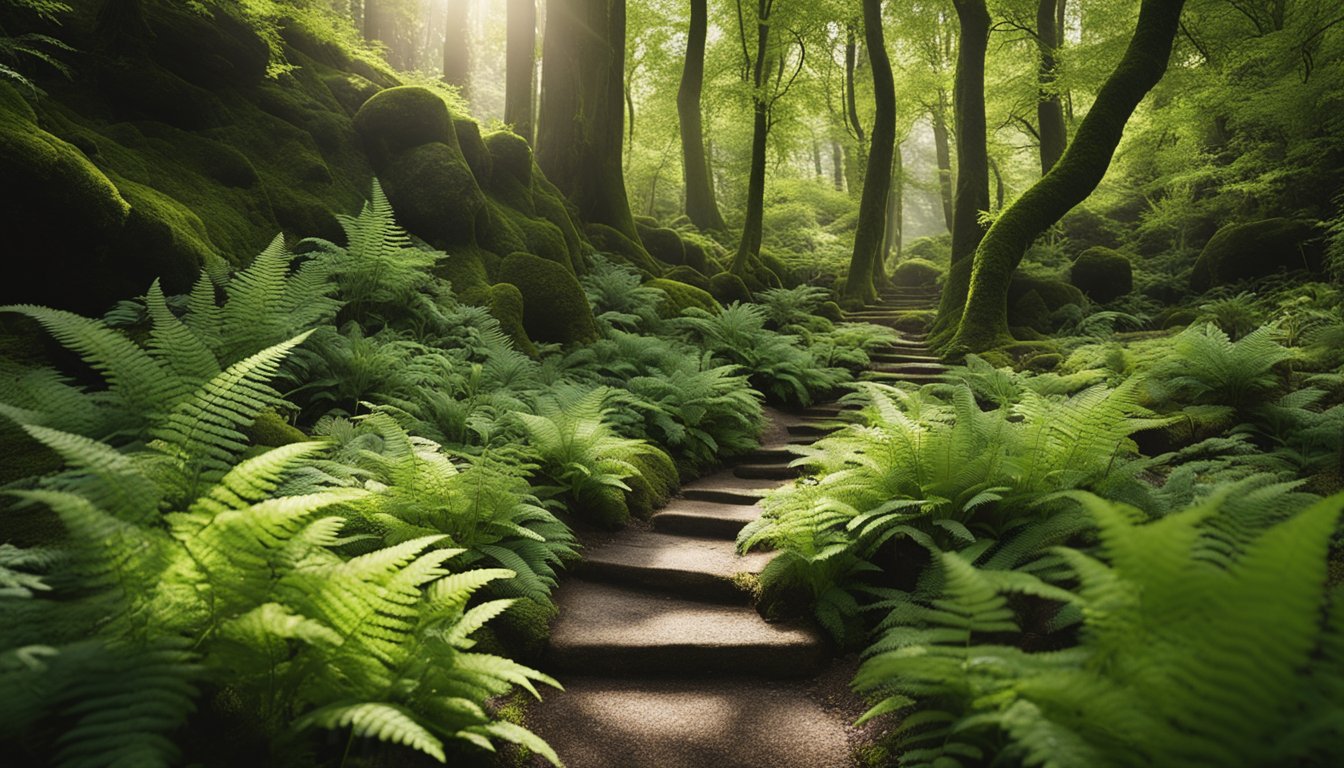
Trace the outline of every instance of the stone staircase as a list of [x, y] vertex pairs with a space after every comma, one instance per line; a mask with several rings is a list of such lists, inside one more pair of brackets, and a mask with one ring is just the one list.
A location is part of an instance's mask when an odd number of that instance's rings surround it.
[[[765, 622], [752, 605], [742, 575], [758, 574], [772, 558], [770, 553], [737, 554], [733, 541], [742, 527], [759, 516], [761, 495], [795, 478], [793, 447], [811, 442], [832, 430], [845, 409], [832, 402], [785, 414], [768, 408], [771, 421], [764, 445], [732, 467], [691, 482], [644, 527], [633, 527], [587, 545], [582, 566], [555, 593], [559, 610], [542, 668], [565, 684], [565, 692], [552, 692], [529, 712], [529, 725], [552, 744], [569, 768], [839, 768], [852, 766], [853, 721], [864, 707], [848, 690], [853, 660], [831, 662], [832, 652], [821, 632], [806, 623]], [[943, 368], [921, 341], [907, 337], [873, 355], [874, 367], [866, 376], [875, 380], [936, 381]], [[880, 305], [850, 314], [847, 319], [886, 324], [898, 318], [900, 309], [932, 307], [936, 294], [891, 288]]]

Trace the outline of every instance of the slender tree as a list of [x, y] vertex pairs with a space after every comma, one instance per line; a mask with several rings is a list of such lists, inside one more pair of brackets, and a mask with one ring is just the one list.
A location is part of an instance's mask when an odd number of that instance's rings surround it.
[[984, 234], [984, 228], [980, 222], [980, 212], [990, 209], [988, 156], [986, 134], [985, 85], [984, 70], [990, 27], [990, 18], [985, 0], [953, 0], [958, 19], [959, 39], [953, 99], [954, 115], [956, 122], [957, 171], [955, 186], [950, 269], [943, 288], [937, 320], [932, 330], [935, 335], [942, 336], [953, 331], [966, 297], [974, 252]]
[[587, 222], [607, 224], [639, 243], [622, 175], [623, 123], [623, 82], [625, 34], [625, 0], [552, 0], [547, 9], [543, 48], [544, 67], [536, 146], [536, 161], [551, 180], [577, 207], [581, 218]]
[[1037, 105], [1039, 150], [1042, 172], [1042, 176], [1051, 169], [1063, 153], [1067, 140], [1067, 133], [1063, 105], [1057, 86], [1058, 74], [1057, 52], [1063, 41], [1063, 19], [1066, 0], [1039, 0], [1037, 10], [1037, 41], [1040, 57], [1038, 73], [1039, 94]]
[[363, 11], [363, 22], [362, 31], [364, 40], [370, 42], [382, 39], [381, 19], [383, 15], [378, 0], [364, 0]]
[[834, 188], [838, 191], [844, 191], [845, 187], [844, 171], [843, 166], [843, 150], [840, 143], [837, 139], [831, 139], [831, 156], [833, 183]]
[[863, 0], [864, 39], [873, 80], [875, 114], [867, 160], [853, 250], [844, 293], [844, 298], [868, 303], [876, 299], [874, 276], [881, 274], [883, 241], [885, 232], [895, 138], [896, 111], [894, 81], [883, 32], [881, 13], [881, 0]]
[[457, 86], [463, 95], [468, 94], [470, 82], [470, 55], [468, 18], [469, 4], [468, 0], [447, 0], [445, 22], [446, 22], [443, 49], [443, 80], [446, 84]]
[[504, 113], [504, 121], [513, 126], [514, 131], [531, 142], [533, 138], [533, 99], [535, 88], [536, 11], [535, 0], [508, 0], [506, 38], [506, 83]]
[[891, 190], [889, 194], [886, 231], [883, 243], [882, 256], [883, 265], [894, 257], [899, 262], [902, 250], [902, 233], [904, 222], [904, 166], [900, 141], [893, 147]]
[[937, 98], [930, 108], [931, 125], [933, 134], [938, 175], [938, 185], [944, 220], [947, 231], [951, 232], [953, 228], [953, 175], [951, 157], [950, 137], [947, 121], [947, 101], [945, 92], [941, 87], [937, 93]]
[[1160, 81], [1167, 68], [1185, 0], [1142, 0], [1135, 32], [1119, 64], [1105, 82], [1061, 158], [1048, 173], [999, 215], [976, 251], [968, 298], [951, 348], [979, 352], [1011, 339], [1007, 324], [1007, 291], [1011, 277], [1031, 243], [1096, 189], [1107, 169], [1128, 120], [1143, 97]]
[[690, 15], [686, 56], [677, 96], [677, 108], [680, 124], [685, 202], [685, 212], [692, 222], [702, 230], [725, 230], [726, 225], [718, 208], [704, 147], [701, 107], [707, 27], [707, 0], [690, 0]]

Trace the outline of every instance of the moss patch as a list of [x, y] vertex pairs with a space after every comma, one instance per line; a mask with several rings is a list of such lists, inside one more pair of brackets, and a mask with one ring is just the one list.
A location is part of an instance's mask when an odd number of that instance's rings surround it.
[[454, 129], [463, 156], [480, 186], [488, 187], [492, 174], [493, 160], [482, 138], [479, 127], [475, 120], [463, 117], [453, 116]]
[[537, 353], [536, 347], [528, 336], [523, 324], [524, 306], [523, 295], [516, 286], [510, 283], [502, 282], [490, 287], [488, 291], [488, 308], [491, 314], [500, 324], [501, 329], [509, 336], [518, 350], [534, 358]]
[[433, 142], [415, 147], [400, 154], [387, 167], [382, 178], [383, 187], [403, 226], [437, 247], [451, 251], [452, 247], [475, 241], [478, 227], [485, 229], [489, 222], [485, 198], [456, 145]]
[[[727, 272], [723, 272], [712, 276], [709, 280], [710, 285], [709, 290], [714, 298], [725, 305], [735, 301], [742, 302], [752, 302], [752, 294], [743, 280], [737, 276]], [[837, 305], [835, 313], [839, 316], [839, 309]]]
[[665, 267], [651, 256], [642, 246], [611, 227], [601, 224], [588, 224], [585, 230], [594, 247], [599, 251], [610, 255], [650, 276], [661, 276], [665, 271]]
[[665, 278], [657, 278], [647, 281], [647, 285], [664, 291], [666, 297], [659, 306], [659, 314], [663, 317], [678, 317], [685, 308], [697, 307], [716, 314], [720, 308], [712, 295], [701, 289], [688, 284]]
[[917, 257], [906, 259], [897, 264], [890, 276], [890, 280], [894, 285], [909, 287], [922, 287], [936, 285], [943, 275], [943, 269], [931, 261]]
[[535, 341], [569, 343], [590, 341], [597, 338], [597, 329], [586, 297], [574, 274], [560, 264], [528, 253], [512, 253], [500, 263], [497, 275], [499, 281], [515, 284], [524, 299], [523, 324], [528, 336]]
[[441, 97], [426, 88], [415, 86], [399, 86], [378, 92], [360, 108], [354, 119], [354, 127], [363, 140], [375, 168], [379, 168], [401, 152], [431, 143], [439, 143], [451, 146], [457, 156], [461, 156], [456, 133], [447, 105]]
[[706, 291], [711, 291], [711, 284], [710, 279], [705, 277], [704, 275], [688, 266], [682, 265], [670, 268], [665, 274], [666, 278], [691, 285]]
[[1324, 248], [1321, 228], [1313, 222], [1281, 218], [1274, 218], [1260, 221], [1226, 226], [1218, 230], [1204, 247], [1196, 261], [1191, 276], [1191, 287], [1200, 292], [1214, 286], [1267, 275], [1286, 270], [1307, 270], [1318, 272], [1322, 267]]
[[1127, 294], [1133, 289], [1133, 272], [1131, 263], [1127, 257], [1111, 249], [1099, 246], [1094, 246], [1081, 253], [1070, 268], [1070, 282], [1090, 298], [1099, 302], [1108, 302]]

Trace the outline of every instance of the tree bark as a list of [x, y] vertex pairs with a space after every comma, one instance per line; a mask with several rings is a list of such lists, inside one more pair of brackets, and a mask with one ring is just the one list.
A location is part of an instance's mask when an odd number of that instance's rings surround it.
[[677, 108], [680, 124], [685, 202], [685, 211], [689, 219], [701, 230], [726, 230], [726, 224], [717, 206], [715, 193], [705, 152], [701, 109], [707, 24], [707, 0], [691, 0], [691, 9], [686, 57], [677, 95]]
[[891, 190], [889, 194], [886, 233], [883, 246], [883, 264], [887, 263], [894, 256], [899, 261], [902, 249], [904, 170], [900, 144], [898, 142], [893, 149]]
[[363, 25], [362, 29], [364, 41], [370, 42], [381, 39], [380, 19], [382, 14], [379, 9], [377, 0], [364, 0], [363, 13]]
[[845, 187], [844, 167], [843, 150], [839, 141], [832, 138], [831, 145], [831, 155], [833, 183], [834, 188], [838, 191], [844, 191]]
[[639, 243], [622, 174], [624, 91], [625, 0], [552, 0], [548, 8], [543, 43], [544, 68], [535, 159], [550, 180], [577, 206], [581, 220], [608, 225]]
[[953, 104], [956, 123], [957, 169], [955, 186], [950, 269], [943, 289], [937, 318], [931, 331], [937, 337], [954, 331], [966, 298], [974, 253], [985, 231], [979, 220], [980, 212], [990, 210], [984, 83], [985, 62], [990, 26], [990, 18], [985, 0], [953, 0], [959, 22], [959, 40], [954, 87]]
[[881, 0], [863, 0], [864, 38], [873, 79], [875, 114], [860, 204], [853, 251], [844, 293], [846, 299], [870, 303], [877, 298], [874, 277], [883, 277], [882, 248], [885, 233], [895, 136], [896, 107], [893, 75], [885, 44], [881, 15]]
[[1038, 101], [1037, 106], [1039, 147], [1042, 175], [1048, 173], [1062, 155], [1067, 141], [1067, 134], [1063, 105], [1056, 83], [1058, 76], [1057, 52], [1063, 41], [1063, 28], [1059, 21], [1062, 17], [1066, 0], [1039, 0], [1037, 11], [1037, 38], [1040, 55], [1038, 74]]
[[446, 21], [443, 51], [443, 82], [458, 87], [464, 98], [468, 96], [470, 73], [470, 56], [468, 15], [469, 5], [468, 0], [448, 0], [446, 6]]
[[1007, 324], [1007, 291], [1010, 278], [1031, 243], [1094, 190], [1106, 172], [1129, 117], [1146, 94], [1159, 82], [1166, 70], [1185, 0], [1143, 0], [1134, 34], [1119, 64], [1108, 78], [1057, 165], [1000, 215], [976, 251], [968, 299], [951, 347], [976, 353], [1011, 339]]
[[951, 165], [950, 140], [946, 117], [946, 101], [945, 92], [940, 89], [938, 93], [938, 100], [930, 111], [938, 174], [938, 182], [945, 223], [948, 233], [953, 230], [953, 175]]
[[536, 37], [536, 11], [535, 0], [508, 0], [506, 42], [506, 80], [504, 120], [513, 127], [514, 132], [531, 142], [533, 141], [533, 107]]
[[753, 100], [753, 127], [751, 157], [743, 231], [731, 268], [732, 272], [740, 276], [747, 274], [752, 259], [759, 256], [763, 224], [763, 202], [765, 181], [767, 138], [769, 127], [769, 103], [765, 91], [768, 75], [766, 60], [769, 43], [771, 0], [757, 0], [757, 37], [756, 54], [752, 68]]
[[819, 179], [823, 177], [823, 171], [821, 147], [820, 143], [815, 137], [812, 142], [812, 157], [814, 169], [814, 174], [815, 178]]

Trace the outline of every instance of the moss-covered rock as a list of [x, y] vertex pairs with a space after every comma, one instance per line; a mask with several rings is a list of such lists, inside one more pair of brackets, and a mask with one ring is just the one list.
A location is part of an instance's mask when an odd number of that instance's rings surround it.
[[675, 266], [686, 264], [685, 250], [681, 239], [675, 231], [670, 229], [637, 225], [637, 230], [645, 248], [654, 258], [666, 265]]
[[890, 281], [897, 286], [912, 287], [923, 287], [936, 285], [941, 279], [944, 273], [943, 269], [933, 262], [923, 258], [914, 257], [903, 259], [891, 272]]
[[706, 291], [711, 291], [711, 286], [710, 279], [697, 271], [685, 265], [673, 267], [665, 273], [664, 277], [691, 285]]
[[242, 86], [256, 84], [265, 77], [270, 60], [270, 49], [251, 23], [227, 5], [214, 5], [210, 13], [201, 13], [180, 3], [146, 3], [144, 10], [146, 20], [153, 33], [150, 37], [150, 51], [153, 58], [163, 66], [200, 85], [212, 88], [223, 86]]
[[624, 490], [613, 486], [602, 485], [582, 499], [578, 501], [577, 513], [588, 521], [605, 528], [614, 529], [623, 527], [631, 520]]
[[626, 504], [630, 514], [639, 519], [647, 519], [655, 509], [665, 506], [679, 483], [679, 476], [675, 463], [669, 455], [660, 449], [650, 446], [649, 450], [626, 458], [639, 472], [625, 481], [632, 490], [626, 494]]
[[[775, 254], [767, 249], [762, 249], [760, 256], [761, 263], [767, 269], [769, 274], [763, 279], [773, 287], [790, 287], [798, 283], [793, 272], [784, 261]], [[772, 281], [770, 275], [774, 277]]]
[[1040, 333], [1047, 333], [1052, 329], [1051, 310], [1040, 294], [1035, 290], [1028, 290], [1014, 300], [1010, 300], [1008, 315], [1008, 322], [1014, 329], [1023, 328], [1028, 328]]
[[521, 293], [524, 301], [523, 324], [528, 336], [535, 341], [561, 343], [565, 344], [590, 341], [597, 337], [597, 330], [587, 298], [573, 273], [562, 265], [535, 255], [524, 253], [512, 253], [501, 262], [497, 271], [497, 280], [514, 284]]
[[147, 285], [156, 278], [161, 280], [163, 288], [170, 293], [186, 292], [207, 260], [218, 257], [210, 242], [205, 225], [193, 211], [173, 198], [150, 187], [119, 178], [119, 187], [131, 205], [130, 213], [121, 231], [114, 236], [114, 242], [127, 249], [133, 249], [137, 256], [136, 261], [124, 267], [138, 284]]
[[525, 188], [532, 187], [533, 169], [532, 150], [525, 139], [511, 131], [503, 130], [489, 133], [484, 138], [484, 144], [490, 155], [494, 164], [498, 171]]
[[[385, 192], [396, 212], [399, 221], [405, 228], [434, 245], [446, 250], [475, 240], [478, 228], [485, 230], [489, 221], [486, 200], [456, 145], [432, 142], [404, 151], [387, 166], [381, 180]], [[515, 241], [521, 245], [521, 236]]]
[[469, 118], [454, 116], [453, 123], [459, 146], [466, 162], [481, 187], [488, 188], [493, 170], [493, 159], [484, 142], [477, 122]]
[[488, 292], [489, 302], [487, 306], [491, 314], [500, 324], [501, 329], [509, 336], [517, 349], [530, 356], [536, 356], [537, 352], [536, 347], [528, 336], [523, 324], [524, 300], [521, 291], [511, 283], [500, 282], [490, 287]]
[[726, 305], [736, 301], [746, 303], [752, 301], [752, 294], [743, 280], [739, 277], [728, 272], [723, 272], [709, 277], [709, 291], [713, 297], [721, 303]]
[[1070, 282], [1090, 298], [1099, 302], [1108, 302], [1127, 294], [1133, 290], [1133, 272], [1130, 260], [1122, 254], [1105, 247], [1095, 246], [1081, 253], [1070, 268]]
[[1086, 306], [1087, 300], [1082, 291], [1070, 284], [1056, 279], [1036, 277], [1016, 272], [1011, 279], [1009, 286], [1008, 299], [1010, 307], [1029, 292], [1035, 291], [1050, 313], [1068, 304]]
[[519, 224], [526, 218], [514, 210], [492, 198], [486, 197], [486, 216], [484, 222], [477, 228], [477, 241], [481, 247], [497, 254], [507, 254], [519, 251], [529, 252], [531, 250], [525, 240], [522, 228]]
[[723, 270], [713, 262], [702, 245], [696, 241], [683, 237], [682, 241], [685, 265], [699, 272], [703, 275], [712, 275]]
[[457, 249], [446, 259], [440, 262], [435, 271], [441, 277], [449, 281], [457, 297], [465, 303], [480, 306], [490, 306], [490, 275], [492, 270], [497, 269], [500, 259], [497, 255], [487, 252], [474, 244]]
[[309, 439], [302, 431], [296, 428], [274, 411], [268, 411], [259, 415], [247, 429], [247, 436], [253, 446], [278, 447], [305, 441]]
[[516, 221], [527, 247], [527, 251], [564, 265], [573, 270], [568, 247], [564, 236], [559, 228], [547, 220], [519, 217]]
[[685, 308], [696, 307], [709, 312], [718, 312], [720, 307], [711, 294], [692, 285], [665, 278], [658, 278], [647, 281], [646, 285], [662, 290], [667, 295], [658, 308], [661, 317], [678, 317]]
[[1290, 270], [1322, 271], [1324, 247], [1322, 227], [1315, 222], [1283, 218], [1273, 218], [1249, 223], [1228, 225], [1218, 230], [1204, 247], [1196, 261], [1191, 276], [1191, 287], [1199, 292], [1211, 287]]
[[939, 264], [947, 264], [950, 260], [951, 245], [949, 234], [919, 238], [903, 248], [902, 257], [906, 259], [921, 259]]
[[834, 322], [841, 322], [844, 318], [844, 313], [840, 305], [833, 301], [826, 301], [819, 305], [814, 313], [818, 316]]
[[456, 156], [462, 158], [452, 117], [442, 97], [425, 88], [417, 86], [400, 86], [379, 91], [365, 103], [355, 115], [353, 126], [362, 139], [375, 168], [380, 170], [396, 156], [414, 148], [433, 143], [448, 145]]
[[582, 255], [587, 246], [579, 232], [574, 217], [561, 194], [538, 171], [535, 172], [532, 193], [536, 214], [557, 227], [562, 233], [572, 263], [578, 273], [582, 274]]
[[1037, 372], [1046, 372], [1056, 370], [1063, 362], [1063, 355], [1056, 352], [1041, 352], [1029, 355], [1023, 358], [1022, 363], [1023, 367], [1029, 370]]
[[607, 225], [589, 223], [584, 230], [593, 246], [599, 251], [610, 255], [650, 276], [660, 276], [667, 270], [662, 263], [651, 257], [644, 247]]

